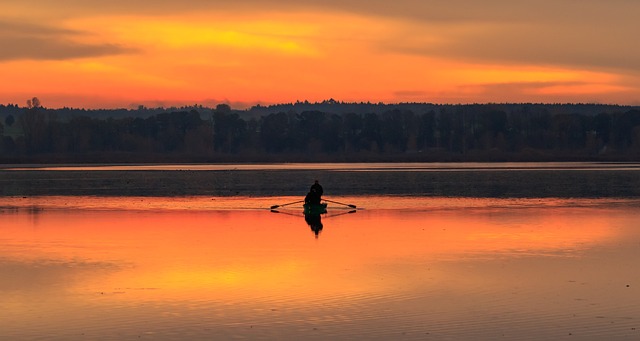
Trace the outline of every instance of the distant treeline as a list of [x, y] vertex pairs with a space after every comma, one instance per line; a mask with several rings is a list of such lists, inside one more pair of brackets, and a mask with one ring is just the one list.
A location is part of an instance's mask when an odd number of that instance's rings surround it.
[[640, 161], [640, 111], [638, 107], [580, 104], [503, 104], [443, 105], [412, 103], [391, 105], [363, 103], [341, 103], [331, 100], [320, 103], [301, 102], [267, 107], [257, 106], [247, 110], [233, 110], [223, 103], [215, 108], [194, 107], [165, 109], [118, 110], [111, 116], [108, 110], [47, 109], [30, 102], [27, 108], [0, 105], [0, 163], [161, 162], [314, 162], [426, 161]]

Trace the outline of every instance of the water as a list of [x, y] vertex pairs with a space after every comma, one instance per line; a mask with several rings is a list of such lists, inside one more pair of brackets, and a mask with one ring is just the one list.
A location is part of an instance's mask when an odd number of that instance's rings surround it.
[[[637, 340], [640, 336], [640, 272], [635, 270], [640, 259], [640, 198], [633, 195], [569, 196], [556, 189], [556, 196], [498, 195], [475, 196], [398, 194], [393, 190], [371, 194], [358, 188], [375, 187], [361, 178], [362, 183], [339, 189], [348, 194], [328, 196], [335, 188], [320, 178], [329, 199], [358, 207], [331, 203], [317, 235], [306, 222], [299, 204], [283, 205], [302, 198], [271, 190], [265, 196], [254, 190], [250, 195], [128, 195], [123, 186], [104, 195], [109, 186], [148, 175], [175, 179], [180, 170], [81, 170], [92, 181], [105, 181], [92, 195], [86, 181], [69, 194], [52, 179], [77, 178], [75, 170], [19, 170], [0, 172], [0, 178], [39, 178], [47, 195], [31, 195], [14, 186], [18, 194], [0, 196], [0, 338], [4, 340], [131, 340], [224, 340], [233, 339], [286, 340], [366, 339], [371, 340], [535, 340], [544, 339], [563, 340]], [[305, 176], [304, 191], [311, 183], [306, 176], [341, 174], [352, 177], [363, 169], [324, 169], [275, 170]], [[623, 169], [562, 169], [579, 182], [586, 173], [635, 176], [627, 164]], [[500, 175], [556, 172], [545, 164], [532, 171], [501, 166]], [[261, 168], [237, 175], [235, 184], [250, 184], [257, 175], [276, 176]], [[230, 171], [192, 171], [196, 177], [228, 179]], [[383, 168], [363, 173], [386, 176], [407, 170]], [[474, 171], [463, 167], [450, 173], [468, 173], [466, 186], [473, 186]], [[394, 189], [394, 181], [377, 185]], [[600, 193], [617, 193], [610, 187]], [[277, 203], [277, 213], [268, 209]], [[434, 172], [413, 170], [415, 174]], [[569, 182], [564, 188], [577, 188]]]
[[342, 197], [352, 195], [391, 195], [425, 197], [535, 198], [558, 197], [567, 198], [640, 197], [640, 169], [638, 164], [620, 163], [475, 163], [454, 164], [450, 163], [422, 164], [284, 164], [268, 165], [144, 165], [134, 166], [16, 167], [8, 166], [0, 170], [0, 196], [139, 196], [166, 197], [189, 196], [238, 197], [300, 196], [305, 194], [314, 179], [320, 179], [330, 195]]

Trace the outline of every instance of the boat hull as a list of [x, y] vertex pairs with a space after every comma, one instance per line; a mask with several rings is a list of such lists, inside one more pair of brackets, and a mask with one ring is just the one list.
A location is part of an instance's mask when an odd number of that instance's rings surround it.
[[303, 205], [304, 209], [304, 214], [307, 215], [317, 215], [322, 214], [327, 212], [326, 207], [327, 207], [327, 203], [323, 203], [319, 204], [305, 204]]

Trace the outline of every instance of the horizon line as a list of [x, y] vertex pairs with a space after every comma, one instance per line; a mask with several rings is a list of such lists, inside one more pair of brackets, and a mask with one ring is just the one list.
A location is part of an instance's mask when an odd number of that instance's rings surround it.
[[[455, 106], [494, 105], [538, 105], [561, 106], [583, 105], [598, 106], [633, 107], [640, 107], [640, 104], [601, 103], [595, 102], [477, 102], [457, 103], [417, 102], [419, 101], [405, 102], [387, 102], [355, 101], [351, 102], [335, 100], [331, 98], [326, 100], [311, 102], [307, 100], [303, 101], [272, 103], [268, 104], [264, 103], [256, 103], [243, 108], [231, 106], [232, 102], [221, 102], [215, 105], [205, 105], [197, 103], [179, 106], [175, 105], [163, 106], [148, 106], [142, 103], [136, 104], [131, 104], [127, 107], [102, 107], [98, 108], [78, 107], [70, 107], [66, 106], [58, 107], [49, 107], [42, 105], [38, 107], [47, 110], [62, 110], [66, 109], [71, 110], [97, 111], [102, 110], [124, 110], [131, 111], [199, 108], [206, 109], [214, 109], [220, 105], [227, 105], [231, 110], [240, 111], [248, 111], [257, 108], [265, 107], [263, 108], [293, 105], [364, 105], [386, 106], [409, 105]], [[20, 105], [16, 103], [0, 103], [0, 106], [8, 107], [13, 106], [22, 109], [30, 109], [25, 105]]]

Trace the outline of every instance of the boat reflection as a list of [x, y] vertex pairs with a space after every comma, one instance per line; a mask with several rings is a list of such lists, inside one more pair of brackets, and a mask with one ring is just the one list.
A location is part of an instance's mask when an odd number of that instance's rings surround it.
[[[316, 238], [318, 238], [324, 227], [322, 220], [323, 219], [322, 215], [324, 215], [324, 219], [340, 216], [342, 215], [355, 213], [357, 210], [353, 209], [345, 212], [331, 214], [323, 213], [319, 214], [315, 214], [303, 213], [304, 219], [306, 223], [311, 230], [314, 234]], [[271, 209], [270, 211], [273, 213], [283, 214], [295, 216], [300, 216], [300, 214], [291, 213], [291, 212], [282, 211]]]
[[318, 238], [318, 237], [321, 232], [323, 228], [322, 220], [320, 214], [305, 214], [305, 220], [306, 222], [314, 233], [316, 238]]

